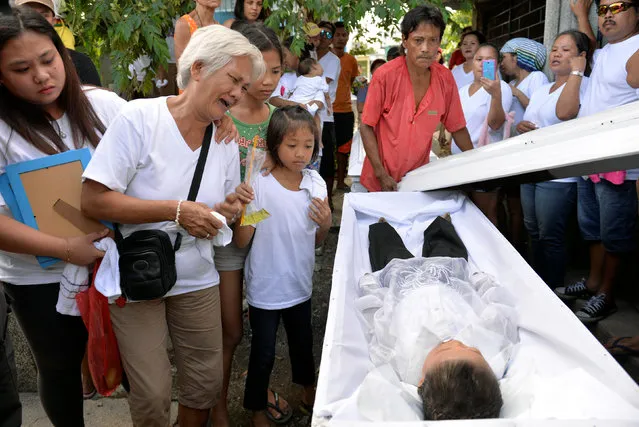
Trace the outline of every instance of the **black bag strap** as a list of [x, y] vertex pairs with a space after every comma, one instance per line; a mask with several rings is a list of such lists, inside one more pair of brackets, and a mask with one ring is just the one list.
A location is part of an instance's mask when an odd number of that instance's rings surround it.
[[[189, 201], [195, 201], [199, 190], [208, 155], [213, 134], [213, 124], [210, 124], [205, 131], [199, 156], [187, 199]], [[116, 242], [122, 241], [123, 237], [120, 231], [117, 223], [114, 223], [115, 238]], [[174, 246], [174, 251], [178, 251], [181, 245], [182, 235], [178, 232]]]
[[190, 188], [187, 200], [190, 201], [195, 201], [199, 190], [208, 154], [212, 137], [213, 130], [213, 126], [211, 123], [206, 129], [203, 139], [200, 153]]

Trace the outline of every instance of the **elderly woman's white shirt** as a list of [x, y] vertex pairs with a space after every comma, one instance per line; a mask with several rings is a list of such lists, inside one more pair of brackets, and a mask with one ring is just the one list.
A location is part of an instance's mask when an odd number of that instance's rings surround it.
[[[186, 200], [201, 149], [194, 151], [186, 144], [167, 106], [167, 97], [135, 100], [127, 104], [106, 132], [83, 176], [101, 183], [112, 190], [144, 200]], [[212, 255], [212, 246], [209, 241], [194, 238], [170, 221], [165, 222], [130, 225], [122, 225], [121, 230], [125, 238], [136, 230], [157, 229], [166, 231], [173, 241], [179, 231], [183, 236], [181, 248], [176, 254], [177, 283], [166, 296], [172, 296], [204, 289], [219, 284], [219, 275], [214, 266]], [[212, 140], [201, 184], [196, 201], [204, 203], [211, 207], [223, 201], [226, 195], [233, 192], [240, 182], [238, 145], [234, 142], [229, 144], [218, 143]]]

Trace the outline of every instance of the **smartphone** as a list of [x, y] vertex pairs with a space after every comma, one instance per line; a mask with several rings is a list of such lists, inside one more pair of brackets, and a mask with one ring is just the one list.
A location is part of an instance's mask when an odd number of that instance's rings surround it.
[[482, 74], [486, 79], [495, 80], [496, 66], [496, 62], [493, 58], [488, 60], [483, 60], [482, 63]]

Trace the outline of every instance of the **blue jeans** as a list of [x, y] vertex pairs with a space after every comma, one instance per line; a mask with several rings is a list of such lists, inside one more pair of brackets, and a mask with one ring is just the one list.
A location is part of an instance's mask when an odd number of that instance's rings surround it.
[[604, 180], [594, 184], [591, 180], [580, 179], [578, 183], [578, 222], [584, 240], [594, 242], [601, 241], [606, 251], [612, 253], [624, 253], [632, 251], [635, 247], [634, 232], [637, 216], [638, 202], [635, 181], [626, 181], [620, 185], [616, 185]]
[[577, 197], [577, 184], [573, 183], [549, 181], [535, 184], [521, 184], [521, 199], [525, 226], [531, 238], [533, 259], [532, 264], [538, 275], [552, 288], [563, 286], [566, 263], [565, 234], [568, 219], [575, 205]]

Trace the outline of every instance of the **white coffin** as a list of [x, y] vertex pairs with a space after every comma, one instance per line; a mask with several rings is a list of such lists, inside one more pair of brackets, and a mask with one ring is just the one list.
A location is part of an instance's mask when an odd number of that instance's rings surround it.
[[[509, 383], [525, 391], [514, 395], [504, 394], [505, 404], [501, 420], [388, 423], [383, 425], [561, 426], [639, 426], [639, 387], [572, 313], [541, 280], [498, 231], [468, 199], [457, 191], [414, 192], [447, 188], [456, 188], [478, 182], [498, 182], [503, 179], [523, 182], [584, 175], [591, 173], [639, 167], [639, 102], [597, 115], [543, 129], [469, 152], [438, 160], [410, 173], [401, 181], [399, 193], [349, 194], [345, 197], [338, 245], [313, 420], [314, 426], [351, 426], [376, 424], [362, 420], [357, 411], [356, 397], [358, 388], [371, 367], [367, 345], [354, 306], [359, 278], [371, 269], [368, 257], [368, 226], [383, 215], [397, 229], [410, 250], [418, 254], [423, 231], [435, 216], [451, 211], [454, 225], [469, 251], [469, 261], [475, 268], [492, 274], [518, 298], [521, 345], [506, 378], [515, 378]], [[532, 377], [545, 384], [554, 385], [540, 396], [530, 396], [526, 379]]]

